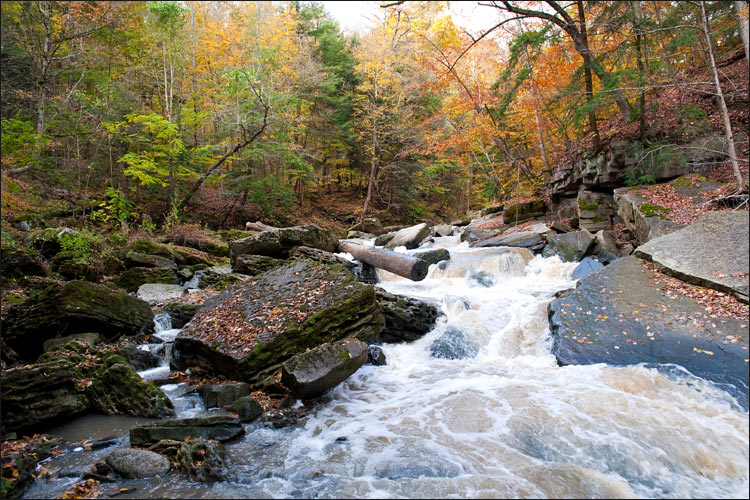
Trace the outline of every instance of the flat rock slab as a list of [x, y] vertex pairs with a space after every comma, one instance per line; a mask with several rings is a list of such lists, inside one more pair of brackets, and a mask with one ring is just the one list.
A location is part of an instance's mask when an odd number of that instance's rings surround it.
[[223, 442], [236, 438], [244, 433], [244, 429], [238, 418], [223, 416], [215, 416], [180, 419], [168, 419], [134, 427], [130, 431], [130, 446], [149, 446], [166, 439], [181, 441], [188, 437], [195, 439], [211, 439]]
[[635, 255], [650, 260], [670, 274], [686, 282], [734, 294], [743, 302], [748, 303], [748, 274], [750, 270], [750, 261], [749, 230], [750, 218], [747, 211], [717, 211], [704, 213], [695, 223], [678, 231], [653, 239], [636, 249]]
[[146, 450], [121, 448], [114, 451], [105, 459], [106, 463], [116, 472], [122, 476], [128, 478], [139, 478], [150, 477], [167, 473], [170, 469], [170, 462], [168, 458], [158, 453]]
[[676, 364], [682, 366], [695, 375], [719, 384], [735, 397], [744, 408], [748, 409], [748, 337], [747, 320], [728, 318], [711, 318], [708, 312], [693, 299], [680, 295], [671, 298], [658, 288], [663, 284], [638, 258], [630, 256], [620, 259], [580, 280], [576, 288], [551, 302], [549, 306], [550, 327], [554, 342], [553, 353], [561, 365], [605, 363], [614, 365], [647, 364]]
[[180, 298], [184, 295], [188, 293], [187, 289], [179, 285], [169, 284], [156, 284], [148, 283], [140, 286], [137, 291], [137, 297], [140, 299], [149, 303], [165, 302]]
[[520, 231], [509, 234], [505, 234], [487, 239], [471, 243], [470, 244], [471, 248], [497, 247], [501, 246], [530, 248], [544, 243], [540, 235], [536, 231], [530, 230], [528, 231]]

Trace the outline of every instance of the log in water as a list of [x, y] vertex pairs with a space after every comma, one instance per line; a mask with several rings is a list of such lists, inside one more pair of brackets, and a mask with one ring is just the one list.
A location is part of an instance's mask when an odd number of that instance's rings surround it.
[[340, 240], [338, 246], [338, 251], [350, 253], [356, 259], [371, 265], [379, 269], [383, 269], [399, 276], [407, 278], [413, 281], [422, 281], [427, 275], [429, 265], [421, 259], [408, 255], [395, 252], [382, 248], [359, 245], [350, 241]]

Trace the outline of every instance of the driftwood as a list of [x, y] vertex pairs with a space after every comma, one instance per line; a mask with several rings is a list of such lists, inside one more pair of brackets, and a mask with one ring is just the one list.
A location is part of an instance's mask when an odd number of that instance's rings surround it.
[[340, 240], [338, 244], [338, 252], [349, 252], [355, 259], [414, 281], [421, 281], [426, 277], [428, 270], [428, 264], [424, 260], [411, 256], [391, 251], [383, 248], [366, 246], [361, 245], [345, 240]]
[[271, 226], [263, 223], [259, 221], [254, 222], [256, 223], [248, 222], [246, 224], [246, 228], [250, 230], [261, 231], [268, 231], [278, 229], [277, 227]]

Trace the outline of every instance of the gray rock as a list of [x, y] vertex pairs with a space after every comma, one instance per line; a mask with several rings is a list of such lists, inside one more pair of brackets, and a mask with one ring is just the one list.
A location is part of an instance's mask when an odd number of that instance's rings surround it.
[[425, 223], [420, 224], [403, 229], [397, 232], [394, 236], [385, 246], [390, 249], [400, 246], [404, 246], [408, 249], [416, 248], [422, 240], [430, 235], [430, 227]]
[[381, 347], [375, 345], [371, 345], [368, 349], [368, 363], [378, 366], [382, 366], [387, 364], [387, 360], [385, 355]]
[[377, 300], [385, 320], [385, 325], [377, 340], [386, 343], [410, 342], [420, 338], [433, 329], [440, 311], [437, 306], [417, 299], [391, 294], [379, 288], [375, 288]]
[[436, 236], [444, 237], [453, 235], [453, 231], [454, 231], [452, 226], [447, 224], [436, 225], [432, 230]]
[[223, 408], [231, 405], [237, 400], [250, 394], [249, 386], [245, 383], [232, 383], [230, 384], [218, 384], [206, 385], [199, 387], [197, 391], [204, 403], [206, 408]]
[[284, 264], [283, 260], [265, 256], [245, 254], [247, 255], [240, 255], [235, 258], [232, 268], [234, 272], [240, 273], [250, 276], [254, 276], [275, 268]]
[[590, 250], [596, 240], [594, 236], [586, 230], [571, 233], [559, 234], [547, 236], [547, 243], [563, 261], [568, 262], [580, 261]]
[[177, 265], [174, 260], [164, 257], [156, 255], [151, 255], [132, 251], [127, 253], [125, 260], [126, 265], [130, 267], [152, 267], [169, 269], [176, 272], [177, 270]]
[[490, 206], [485, 208], [480, 211], [481, 216], [485, 216], [497, 213], [503, 211], [504, 207], [502, 204], [498, 204], [500, 205], [496, 205]]
[[[364, 233], [368, 233], [373, 236], [377, 236], [382, 235], [385, 231], [382, 225], [378, 219], [374, 218], [367, 218], [362, 221], [349, 228], [348, 232], [354, 231]], [[347, 236], [348, 239], [351, 236]]]
[[238, 256], [248, 254], [270, 256], [268, 257], [286, 258], [290, 250], [296, 246], [307, 246], [331, 252], [335, 251], [338, 241], [329, 231], [312, 224], [276, 229], [262, 232], [255, 235], [230, 242], [230, 257], [233, 267]]
[[430, 352], [432, 357], [451, 360], [472, 358], [476, 356], [478, 352], [478, 348], [466, 338], [462, 332], [455, 328], [448, 328], [443, 335], [434, 342], [430, 347]]
[[187, 289], [179, 285], [171, 284], [159, 284], [147, 283], [140, 286], [139, 287], [136, 294], [138, 298], [149, 303], [153, 303], [164, 302], [177, 299], [188, 293]]
[[164, 268], [155, 268], [135, 267], [125, 271], [113, 279], [112, 283], [121, 288], [129, 292], [136, 292], [141, 285], [146, 284], [164, 284], [179, 285], [179, 280], [176, 274], [173, 270]]
[[614, 235], [614, 231], [608, 231], [600, 230], [594, 235], [596, 239], [593, 246], [589, 250], [588, 254], [595, 257], [602, 264], [606, 265], [619, 258], [620, 251], [617, 245]]
[[364, 239], [370, 239], [375, 237], [375, 234], [358, 231], [350, 230], [347, 233], [346, 238], [349, 239], [355, 238]]
[[450, 260], [450, 252], [446, 249], [435, 249], [422, 252], [414, 253], [413, 256], [421, 259], [425, 261], [428, 265], [435, 264], [441, 261]]
[[[554, 300], [549, 305], [550, 327], [553, 338], [553, 353], [561, 365], [605, 363], [616, 365], [650, 363], [660, 366], [671, 363], [682, 366], [695, 375], [722, 385], [747, 409], [748, 401], [748, 374], [747, 363], [748, 331], [745, 320], [726, 318], [706, 320], [704, 307], [692, 298], [680, 295], [668, 298], [640, 259], [631, 256], [622, 258], [580, 280], [576, 288]], [[727, 341], [727, 335], [740, 340], [734, 343]], [[580, 313], [592, 310], [590, 315]]]
[[79, 279], [94, 282], [99, 281], [102, 277], [102, 273], [94, 266], [87, 262], [81, 262], [70, 259], [66, 259], [59, 262], [55, 263], [55, 271], [67, 280], [74, 280]]
[[505, 234], [487, 239], [478, 241], [470, 244], [471, 247], [481, 248], [488, 247], [497, 247], [501, 246], [510, 247], [514, 247], [531, 248], [544, 243], [540, 235], [536, 232], [532, 230], [530, 231], [519, 231], [508, 234]]
[[117, 352], [119, 355], [126, 359], [130, 366], [137, 371], [141, 371], [159, 366], [161, 362], [161, 358], [157, 355], [149, 351], [138, 348], [134, 343], [126, 342], [121, 346]]
[[651, 239], [671, 233], [684, 227], [665, 218], [664, 214], [652, 215], [647, 215], [652, 212], [647, 210], [645, 212], [640, 208], [646, 202], [646, 198], [634, 192], [638, 188], [619, 188], [614, 190], [614, 202], [616, 205], [617, 214], [622, 218], [627, 228], [632, 231], [639, 243], [643, 244]]
[[666, 272], [687, 282], [733, 294], [748, 304], [748, 278], [750, 255], [748, 244], [750, 219], [747, 211], [719, 211], [705, 213], [694, 223], [681, 230], [651, 240], [635, 250], [635, 255], [652, 261]]
[[65, 337], [49, 339], [43, 343], [43, 351], [48, 352], [53, 350], [60, 346], [67, 344], [73, 341], [77, 341], [80, 343], [85, 343], [90, 345], [94, 345], [100, 341], [100, 335], [97, 333], [81, 333], [79, 334], [73, 334]]
[[374, 242], [374, 246], [384, 246], [394, 237], [396, 233], [394, 232], [389, 232], [391, 233], [386, 233], [381, 235], [376, 238]]
[[166, 474], [170, 469], [170, 463], [168, 458], [155, 452], [145, 450], [129, 448], [121, 448], [115, 450], [106, 457], [105, 462], [118, 474], [126, 478], [143, 478]]
[[545, 215], [546, 206], [542, 200], [535, 200], [529, 202], [519, 203], [507, 206], [503, 214], [504, 222], [508, 224], [516, 224]]
[[322, 395], [343, 381], [359, 369], [367, 361], [368, 353], [368, 346], [363, 342], [353, 339], [348, 339], [337, 342], [322, 344], [307, 352], [299, 354], [283, 364], [281, 382], [288, 387], [298, 396], [303, 399], [311, 399]]
[[572, 274], [572, 279], [580, 279], [595, 271], [604, 267], [603, 264], [594, 259], [590, 257], [585, 257], [578, 265], [574, 270]]
[[255, 420], [263, 414], [263, 410], [259, 403], [253, 398], [249, 396], [245, 396], [238, 399], [232, 403], [231, 410], [237, 414], [241, 422], [249, 422]]
[[83, 281], [72, 281], [62, 285], [54, 285], [21, 304], [11, 307], [2, 323], [2, 336], [7, 345], [22, 357], [33, 360], [43, 352], [43, 342], [63, 332], [68, 334], [92, 332], [97, 332], [106, 338], [114, 338], [121, 335], [134, 335], [145, 332], [150, 332], [153, 327], [153, 314], [148, 304], [143, 301], [107, 287]]
[[352, 262], [345, 258], [337, 255], [333, 253], [318, 249], [303, 246], [299, 246], [292, 249], [289, 254], [289, 259], [308, 259], [327, 264], [340, 264], [352, 270], [353, 270], [355, 266]]
[[134, 427], [130, 429], [130, 446], [150, 446], [162, 440], [168, 439], [178, 441], [184, 441], [186, 437], [206, 439], [214, 439], [221, 442], [225, 442], [244, 434], [244, 429], [237, 418], [225, 416], [214, 416], [210, 417], [203, 417], [180, 419], [171, 419], [159, 421]]

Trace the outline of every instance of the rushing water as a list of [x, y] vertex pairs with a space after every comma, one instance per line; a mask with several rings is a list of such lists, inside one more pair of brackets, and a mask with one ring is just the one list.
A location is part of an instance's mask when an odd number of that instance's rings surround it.
[[[274, 430], [255, 422], [242, 442], [227, 446], [232, 481], [206, 485], [173, 478], [141, 480], [136, 491], [122, 496], [213, 498], [292, 497], [414, 497], [418, 498], [541, 497], [620, 497], [748, 498], [748, 416], [727, 393], [679, 369], [598, 365], [558, 367], [551, 353], [546, 309], [555, 292], [575, 285], [569, 277], [574, 267], [554, 257], [545, 259], [520, 249], [470, 249], [449, 237], [437, 239], [433, 246], [450, 248], [451, 261], [432, 266], [425, 281], [414, 282], [380, 271], [381, 284], [387, 291], [439, 303], [444, 314], [432, 332], [414, 343], [382, 346], [389, 364], [382, 367], [367, 365], [312, 406], [308, 417], [297, 426]], [[449, 329], [460, 331], [477, 353], [472, 359], [438, 359], [430, 356], [430, 346]], [[37, 487], [28, 494], [52, 493]]]

